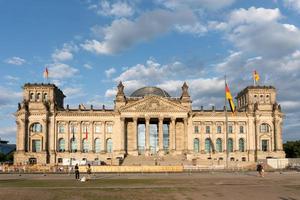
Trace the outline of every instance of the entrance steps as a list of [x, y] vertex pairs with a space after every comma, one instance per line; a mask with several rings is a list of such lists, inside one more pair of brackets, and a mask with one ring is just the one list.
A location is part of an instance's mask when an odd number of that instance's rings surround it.
[[163, 155], [165, 156], [153, 155], [147, 156], [143, 155], [135, 156], [131, 155], [127, 155], [122, 164], [122, 165], [127, 166], [153, 166], [157, 165], [164, 166], [171, 166], [186, 165], [190, 165], [191, 163], [191, 161], [186, 160], [184, 156], [180, 155]]

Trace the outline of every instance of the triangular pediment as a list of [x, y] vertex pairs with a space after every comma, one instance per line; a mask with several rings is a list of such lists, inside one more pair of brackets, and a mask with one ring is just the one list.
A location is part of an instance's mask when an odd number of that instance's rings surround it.
[[119, 110], [122, 112], [189, 112], [188, 108], [185, 107], [177, 103], [159, 96], [147, 96], [142, 99], [132, 103], [130, 103], [126, 105]]

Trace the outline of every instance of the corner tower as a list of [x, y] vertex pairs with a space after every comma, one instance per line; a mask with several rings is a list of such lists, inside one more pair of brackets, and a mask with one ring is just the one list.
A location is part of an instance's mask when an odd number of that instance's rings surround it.
[[277, 103], [276, 98], [276, 89], [272, 86], [248, 86], [237, 95], [237, 110], [240, 112], [246, 112], [253, 123], [250, 127], [250, 129], [253, 134], [253, 151], [255, 160], [268, 158], [272, 157], [277, 158], [284, 158], [285, 156], [283, 149], [282, 142], [282, 124], [284, 115], [281, 111], [281, 106]]
[[23, 86], [23, 98], [22, 102], [18, 104], [18, 109], [16, 113], [15, 112], [17, 127], [17, 135], [16, 139], [17, 147], [14, 159], [14, 163], [21, 163], [25, 161], [32, 164], [37, 163], [50, 163], [50, 159], [55, 160], [54, 139], [54, 123], [55, 112], [59, 110], [63, 110], [64, 93], [53, 84], [38, 84], [36, 83], [32, 84], [28, 83]]

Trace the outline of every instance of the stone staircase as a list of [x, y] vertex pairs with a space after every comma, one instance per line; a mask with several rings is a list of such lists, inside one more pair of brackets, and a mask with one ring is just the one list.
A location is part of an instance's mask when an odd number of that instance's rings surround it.
[[137, 156], [127, 155], [122, 164], [124, 166], [153, 166], [157, 165], [164, 166], [171, 166], [186, 165], [191, 164], [191, 161], [186, 160], [182, 155], [166, 155], [162, 156], [154, 155], [149, 156], [141, 155]]

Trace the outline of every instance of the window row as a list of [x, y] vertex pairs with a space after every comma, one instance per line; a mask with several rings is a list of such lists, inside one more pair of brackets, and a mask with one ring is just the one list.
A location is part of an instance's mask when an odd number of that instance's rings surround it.
[[[215, 143], [212, 143], [214, 142], [210, 139], [209, 138], [205, 139], [205, 144], [204, 142], [205, 147], [205, 151], [206, 153], [215, 152], [222, 152], [224, 151], [223, 146], [223, 142], [221, 138], [216, 139]], [[200, 140], [197, 138], [195, 138], [194, 141], [194, 151], [195, 153], [199, 153], [200, 151]], [[245, 140], [242, 138], [241, 138], [238, 140], [239, 144], [239, 149], [238, 149], [240, 152], [244, 152], [245, 150]], [[233, 152], [234, 148], [234, 143], [232, 138], [229, 138], [228, 141], [228, 148], [229, 152]]]
[[[59, 124], [58, 127], [58, 133], [66, 133], [67, 126], [64, 124]], [[69, 127], [69, 129], [70, 133], [74, 133], [78, 132], [78, 126], [73, 124], [72, 123]], [[88, 125], [82, 125], [82, 133], [86, 133], [90, 132], [92, 126]], [[95, 124], [94, 127], [94, 133], [100, 133], [102, 132], [101, 129], [103, 125], [99, 124]], [[113, 131], [113, 125], [111, 124], [106, 124], [106, 133], [112, 133]]]
[[[269, 124], [265, 123], [264, 123], [260, 125], [260, 132], [263, 133], [267, 133], [271, 132], [271, 128]], [[212, 133], [211, 128], [212, 130], [211, 126], [207, 125], [206, 127], [205, 125], [205, 133], [208, 134]], [[225, 134], [225, 130], [222, 130], [222, 127], [223, 126], [217, 126], [216, 131], [216, 133], [221, 134], [222, 132], [223, 131]], [[245, 133], [245, 129], [244, 126], [239, 126], [239, 132], [237, 132], [241, 134]], [[234, 129], [232, 125], [229, 125], [228, 128], [228, 133], [231, 134], [234, 132]], [[194, 133], [200, 133], [199, 127], [200, 126], [196, 125], [194, 127]]]
[[[221, 134], [221, 133], [225, 133], [225, 130], [222, 130], [222, 127], [223, 126], [217, 126], [216, 129], [216, 133]], [[206, 127], [205, 125], [205, 133], [208, 134], [212, 133], [211, 126], [207, 125]], [[245, 134], [245, 130], [244, 126], [239, 126], [239, 133], [243, 134], [244, 132]], [[234, 130], [232, 125], [229, 125], [228, 128], [228, 133], [232, 134]], [[199, 127], [200, 126], [196, 125], [194, 127], [194, 133], [200, 133]], [[225, 129], [225, 127], [223, 128], [224, 129]]]
[[48, 101], [48, 95], [47, 93], [43, 93], [37, 92], [38, 93], [30, 92], [30, 101]]
[[[100, 153], [102, 151], [101, 146], [101, 142], [99, 138], [96, 138], [94, 141], [94, 149], [91, 147], [87, 139], [83, 139], [82, 142], [82, 152], [86, 153], [92, 150], [96, 153]], [[64, 152], [66, 149], [65, 139], [62, 138], [58, 140], [58, 151], [60, 152]], [[77, 139], [73, 138], [70, 141], [70, 151], [73, 152], [77, 152], [78, 148], [77, 147], [78, 143]], [[111, 153], [112, 153], [113, 149], [113, 146], [112, 139], [110, 138], [106, 140], [106, 152]]]

